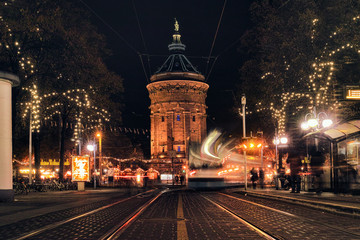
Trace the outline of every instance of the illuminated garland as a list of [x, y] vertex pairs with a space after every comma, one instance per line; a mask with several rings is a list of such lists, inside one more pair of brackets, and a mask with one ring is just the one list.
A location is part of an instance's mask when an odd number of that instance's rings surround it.
[[[59, 93], [57, 92], [53, 92], [42, 95], [44, 96], [39, 97], [36, 90], [36, 85], [33, 85], [33, 88], [23, 88], [23, 90], [30, 91], [31, 95], [31, 101], [26, 103], [21, 103], [21, 105], [25, 105], [25, 110], [23, 116], [24, 119], [29, 111], [31, 111], [33, 116], [32, 125], [34, 130], [40, 132], [41, 119], [45, 121], [51, 120], [54, 117], [61, 114], [61, 108], [65, 104], [57, 99], [60, 97], [74, 104], [79, 110], [76, 114], [75, 117], [76, 122], [74, 132], [74, 136], [73, 138], [77, 145], [82, 131], [83, 133], [84, 131], [82, 122], [89, 122], [92, 124], [84, 130], [89, 130], [93, 129], [102, 128], [103, 124], [103, 121], [108, 122], [110, 119], [110, 115], [107, 110], [99, 108], [91, 104], [88, 93], [85, 89], [74, 89]], [[40, 116], [40, 104], [47, 99], [51, 102], [51, 98], [55, 98], [58, 102], [53, 103], [48, 105], [42, 109], [42, 113]], [[84, 112], [89, 110], [92, 112], [85, 117], [84, 116]]]

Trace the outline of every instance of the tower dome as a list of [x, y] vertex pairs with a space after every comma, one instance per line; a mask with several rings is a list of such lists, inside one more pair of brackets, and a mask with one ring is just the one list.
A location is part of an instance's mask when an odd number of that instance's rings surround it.
[[204, 81], [205, 77], [198, 71], [186, 57], [183, 53], [186, 47], [181, 41], [181, 36], [179, 32], [179, 23], [175, 18], [175, 25], [172, 43], [168, 45], [168, 48], [171, 53], [166, 60], [150, 79], [152, 82], [161, 80], [166, 79], [166, 80], [180, 78], [185, 80], [189, 80]]

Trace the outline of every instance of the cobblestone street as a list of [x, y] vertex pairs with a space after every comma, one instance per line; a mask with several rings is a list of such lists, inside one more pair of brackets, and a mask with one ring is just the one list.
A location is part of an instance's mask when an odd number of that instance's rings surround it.
[[[112, 189], [90, 190], [83, 192], [30, 193], [26, 196], [19, 196], [14, 203], [0, 203], [1, 214], [0, 239], [263, 239], [360, 239], [360, 216], [355, 212], [350, 214], [348, 209], [360, 209], [359, 198], [355, 196], [340, 204], [333, 203], [345, 197], [337, 196], [314, 196], [309, 194], [293, 195], [285, 191], [264, 190], [246, 192], [236, 189], [223, 191], [201, 192], [185, 189], [144, 190], [135, 188], [130, 191], [122, 189]], [[324, 209], [322, 205], [331, 203], [333, 208]], [[303, 205], [307, 201], [318, 205]], [[337, 210], [342, 205], [342, 211]], [[282, 200], [277, 199], [281, 195]]]

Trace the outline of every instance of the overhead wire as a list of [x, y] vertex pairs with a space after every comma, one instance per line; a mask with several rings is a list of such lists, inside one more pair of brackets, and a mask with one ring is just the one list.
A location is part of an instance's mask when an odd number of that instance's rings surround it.
[[209, 72], [206, 77], [206, 80], [208, 80], [212, 72], [214, 66], [218, 58], [219, 57], [224, 53], [230, 49], [232, 47], [238, 42], [240, 41], [242, 37], [240, 37], [236, 40], [223, 50], [215, 57], [213, 58], [215, 58], [212, 64]]
[[[142, 54], [143, 56], [156, 57], [168, 57], [168, 55], [152, 54]], [[190, 56], [186, 55], [187, 58], [195, 58], [206, 59], [209, 57], [207, 56]], [[211, 56], [210, 58], [215, 58], [215, 56]]]
[[148, 83], [150, 83], [149, 79], [147, 75], [146, 71], [142, 58], [141, 53], [134, 47], [121, 35], [109, 24], [99, 15], [87, 4], [82, 0], [78, 0], [85, 6], [106, 26], [118, 37], [132, 50], [139, 56], [140, 60], [145, 76]]
[[[145, 41], [144, 37], [140, 23], [139, 18], [136, 7], [134, 0], [132, 0], [132, 3], [135, 14], [137, 21], [138, 26], [140, 33], [142, 41], [146, 55], [148, 52], [148, 51]], [[149, 53], [147, 56], [147, 60], [149, 71], [149, 77], [151, 74], [151, 67]], [[144, 55], [143, 53], [142, 55]]]
[[217, 27], [213, 40], [211, 48], [209, 54], [207, 61], [207, 63], [205, 73], [207, 74], [209, 64], [210, 60], [210, 57], [212, 53], [215, 43], [217, 36], [220, 26], [223, 15], [227, 1], [228, 0], [224, 0], [224, 2], [220, 17], [218, 23]]

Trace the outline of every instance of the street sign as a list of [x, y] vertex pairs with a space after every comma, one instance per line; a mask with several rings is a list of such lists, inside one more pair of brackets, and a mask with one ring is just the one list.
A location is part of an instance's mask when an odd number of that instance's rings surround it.
[[348, 89], [346, 95], [346, 99], [359, 100], [360, 100], [360, 89]]
[[344, 98], [347, 100], [360, 100], [360, 85], [346, 85], [345, 88], [344, 94]]

